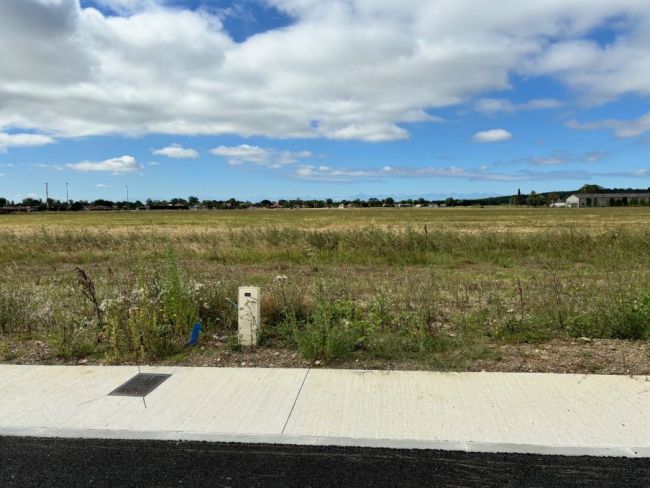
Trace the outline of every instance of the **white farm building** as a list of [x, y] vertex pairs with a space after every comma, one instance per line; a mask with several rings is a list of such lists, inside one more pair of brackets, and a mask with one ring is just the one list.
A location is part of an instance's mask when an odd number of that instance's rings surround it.
[[566, 206], [575, 208], [586, 207], [602, 207], [625, 206], [650, 206], [650, 193], [578, 193], [568, 197], [566, 201]]

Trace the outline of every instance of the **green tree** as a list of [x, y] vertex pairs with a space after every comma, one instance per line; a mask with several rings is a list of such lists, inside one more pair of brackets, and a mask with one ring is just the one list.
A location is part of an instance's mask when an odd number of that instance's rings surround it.
[[605, 189], [605, 188], [599, 185], [593, 184], [584, 184], [578, 191], [578, 193], [602, 193]]

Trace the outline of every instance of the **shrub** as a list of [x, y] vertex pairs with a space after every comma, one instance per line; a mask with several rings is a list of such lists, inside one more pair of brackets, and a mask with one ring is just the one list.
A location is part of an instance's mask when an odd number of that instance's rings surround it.
[[356, 304], [347, 299], [337, 299], [326, 295], [325, 288], [320, 281], [316, 294], [313, 310], [310, 319], [301, 325], [294, 321], [294, 334], [295, 342], [305, 358], [321, 358], [326, 360], [341, 359], [348, 357], [353, 351], [358, 334], [355, 330], [359, 317], [359, 310]]

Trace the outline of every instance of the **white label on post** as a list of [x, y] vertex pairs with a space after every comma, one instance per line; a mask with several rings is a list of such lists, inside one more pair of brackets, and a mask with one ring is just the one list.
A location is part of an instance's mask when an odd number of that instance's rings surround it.
[[258, 344], [259, 336], [258, 332], [260, 323], [260, 287], [243, 286], [239, 287], [238, 308], [238, 327], [239, 341], [242, 346], [254, 346]]

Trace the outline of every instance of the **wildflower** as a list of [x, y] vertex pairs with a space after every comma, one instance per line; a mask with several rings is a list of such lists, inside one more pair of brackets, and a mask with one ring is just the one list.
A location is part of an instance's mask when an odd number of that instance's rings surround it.
[[278, 275], [274, 278], [273, 282], [277, 284], [283, 284], [288, 282], [288, 277], [285, 275]]

